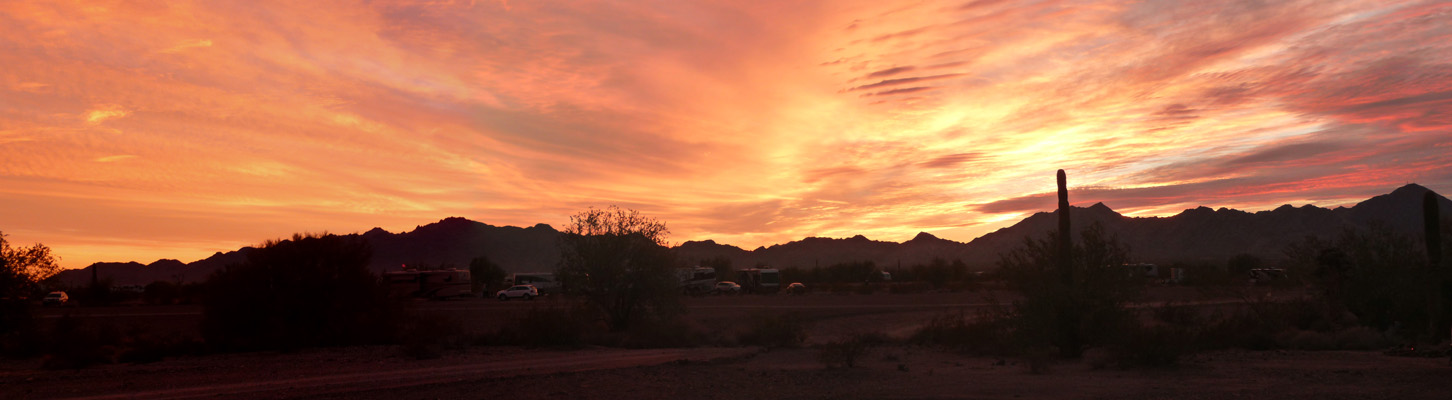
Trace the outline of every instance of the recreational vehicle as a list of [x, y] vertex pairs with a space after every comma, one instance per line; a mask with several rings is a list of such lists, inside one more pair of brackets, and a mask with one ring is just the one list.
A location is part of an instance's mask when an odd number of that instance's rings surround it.
[[443, 270], [418, 270], [407, 269], [400, 271], [389, 271], [382, 274], [391, 294], [397, 297], [410, 297], [436, 299], [471, 295], [471, 276], [468, 270], [451, 269]]
[[712, 268], [696, 267], [694, 268], [678, 268], [676, 272], [683, 293], [689, 295], [698, 295], [707, 293], [711, 291], [716, 283], [716, 271]]
[[743, 292], [750, 293], [776, 293], [780, 287], [780, 275], [779, 270], [771, 268], [752, 268], [738, 271], [737, 276], [737, 283], [741, 285]]

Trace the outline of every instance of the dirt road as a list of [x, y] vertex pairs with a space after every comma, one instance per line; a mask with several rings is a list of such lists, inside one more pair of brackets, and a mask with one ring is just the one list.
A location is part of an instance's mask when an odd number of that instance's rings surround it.
[[44, 372], [0, 371], [0, 398], [58, 398], [99, 400], [104, 399], [289, 398], [319, 396], [347, 396], [352, 393], [398, 390], [421, 386], [458, 385], [474, 381], [681, 363], [698, 363], [743, 357], [757, 353], [755, 348], [701, 348], [697, 349], [654, 349], [650, 350], [594, 349], [563, 352], [494, 349], [451, 356], [440, 360], [418, 361], [365, 349], [334, 349], [296, 354], [260, 354], [208, 357], [212, 360], [188, 359], [170, 360], [150, 365], [121, 365], [105, 366], [67, 373], [51, 371]]

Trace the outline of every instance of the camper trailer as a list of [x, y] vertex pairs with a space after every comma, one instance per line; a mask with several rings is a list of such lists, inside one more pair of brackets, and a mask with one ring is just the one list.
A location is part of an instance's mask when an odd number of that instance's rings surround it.
[[716, 283], [716, 271], [712, 268], [696, 267], [694, 268], [678, 268], [676, 272], [683, 294], [692, 295], [698, 295], [705, 294], [711, 291]]
[[742, 286], [742, 291], [746, 293], [776, 293], [780, 287], [780, 275], [779, 270], [770, 268], [752, 268], [738, 271], [737, 276], [737, 283]]
[[1256, 268], [1248, 271], [1250, 285], [1261, 285], [1284, 280], [1286, 277], [1286, 272], [1284, 269], [1276, 268]]
[[401, 271], [388, 271], [383, 273], [383, 279], [392, 295], [396, 297], [406, 297], [438, 299], [471, 295], [471, 276], [468, 270], [451, 269], [443, 270], [421, 270], [406, 269]]

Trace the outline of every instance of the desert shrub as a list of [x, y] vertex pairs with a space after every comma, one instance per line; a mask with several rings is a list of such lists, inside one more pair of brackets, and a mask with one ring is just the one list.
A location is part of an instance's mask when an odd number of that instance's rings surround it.
[[38, 341], [40, 336], [35, 318], [26, 302], [18, 299], [0, 299], [0, 356], [21, 358], [36, 355], [38, 348], [33, 344]]
[[1119, 340], [1112, 348], [1113, 359], [1120, 367], [1145, 367], [1156, 368], [1176, 365], [1183, 356], [1193, 353], [1196, 349], [1197, 330], [1193, 327], [1162, 324], [1140, 326], [1136, 324], [1127, 326]]
[[153, 334], [138, 328], [134, 328], [124, 333], [118, 346], [115, 357], [117, 362], [135, 364], [156, 362], [170, 356], [203, 354], [205, 350], [205, 345], [195, 338], [177, 333], [162, 335]]
[[181, 285], [175, 282], [163, 281], [154, 281], [144, 287], [142, 298], [145, 303], [150, 304], [176, 304], [181, 297]]
[[970, 276], [967, 265], [961, 260], [955, 260], [950, 263], [946, 260], [941, 258], [935, 258], [928, 264], [921, 264], [912, 266], [906, 272], [906, 276], [901, 280], [920, 280], [930, 285], [934, 289], [944, 289], [950, 285], [968, 280]]
[[[1080, 241], [1072, 243], [1068, 255], [1060, 255], [1057, 248], [1060, 232], [1051, 232], [1047, 237], [1036, 240], [1026, 238], [1023, 246], [1003, 255], [1000, 261], [1001, 270], [1011, 286], [1024, 297], [1015, 303], [1015, 334], [1034, 345], [1047, 345], [1057, 348], [1062, 357], [1077, 358], [1085, 348], [1111, 343], [1119, 329], [1132, 322], [1134, 315], [1125, 307], [1129, 302], [1138, 298], [1142, 287], [1119, 267], [1128, 261], [1128, 249], [1096, 223], [1080, 233]], [[1067, 265], [1070, 271], [1064, 271], [1062, 265]]]
[[909, 338], [909, 342], [917, 345], [938, 347], [985, 355], [1005, 355], [1015, 353], [1019, 346], [1014, 337], [1011, 315], [1005, 310], [996, 306], [980, 312], [971, 318], [963, 313], [937, 315]]
[[1448, 314], [1429, 307], [1429, 299], [1438, 297], [1443, 290], [1438, 284], [1447, 280], [1452, 268], [1429, 268], [1423, 244], [1385, 226], [1373, 226], [1367, 229], [1348, 229], [1332, 241], [1310, 238], [1286, 247], [1288, 270], [1303, 272], [1315, 286], [1328, 305], [1349, 311], [1362, 323], [1379, 330], [1385, 330], [1395, 326], [1404, 327], [1410, 340], [1438, 340], [1446, 334], [1449, 324]]
[[1320, 338], [1307, 337], [1296, 339], [1297, 332], [1330, 332], [1347, 327], [1347, 321], [1331, 317], [1322, 303], [1303, 299], [1280, 301], [1261, 299], [1248, 299], [1243, 306], [1227, 311], [1214, 313], [1198, 324], [1197, 348], [1207, 350], [1234, 348], [1253, 350], [1265, 350], [1281, 348], [1320, 348], [1330, 346], [1316, 343]]
[[461, 349], [468, 345], [471, 341], [463, 328], [462, 324], [457, 318], [447, 315], [415, 315], [407, 316], [403, 325], [400, 340], [404, 354], [415, 359], [433, 359], [438, 358], [447, 351]]
[[71, 297], [71, 301], [84, 306], [105, 306], [117, 303], [120, 299], [120, 293], [116, 293], [111, 289], [113, 285], [113, 280], [109, 278], [101, 278], [101, 279], [91, 282], [79, 290], [70, 291]]
[[828, 368], [834, 368], [838, 367], [849, 368], [855, 367], [858, 359], [867, 355], [873, 347], [882, 344], [885, 339], [881, 334], [858, 334], [845, 339], [833, 341], [818, 345], [818, 360]]
[[596, 331], [588, 321], [592, 320], [586, 311], [580, 309], [549, 306], [528, 310], [517, 322], [506, 326], [499, 331], [494, 341], [498, 344], [519, 345], [529, 347], [580, 347], [586, 343], [585, 338]]
[[224, 350], [293, 350], [305, 347], [378, 343], [387, 343], [397, 336], [402, 309], [400, 304], [389, 301], [385, 286], [366, 268], [372, 253], [365, 240], [357, 236], [295, 235], [291, 240], [271, 241], [247, 254], [246, 261], [218, 271], [210, 277], [204, 304], [202, 334], [209, 346]]
[[1183, 356], [1197, 352], [1201, 346], [1199, 339], [1204, 330], [1204, 319], [1195, 307], [1173, 302], [1168, 302], [1150, 310], [1151, 321], [1143, 324], [1135, 322], [1128, 322], [1120, 328], [1121, 333], [1107, 349], [1109, 353], [1108, 362], [1120, 367], [1133, 368], [1158, 368], [1176, 365]]
[[108, 324], [84, 323], [79, 319], [67, 315], [57, 320], [43, 339], [42, 346], [43, 367], [50, 369], [77, 369], [98, 363], [111, 362], [121, 338], [120, 333], [114, 325]]
[[786, 313], [788, 314], [760, 315], [754, 316], [747, 330], [738, 336], [738, 343], [745, 345], [752, 345], [773, 348], [783, 347], [792, 348], [800, 346], [806, 339], [806, 332], [805, 325], [797, 314]]

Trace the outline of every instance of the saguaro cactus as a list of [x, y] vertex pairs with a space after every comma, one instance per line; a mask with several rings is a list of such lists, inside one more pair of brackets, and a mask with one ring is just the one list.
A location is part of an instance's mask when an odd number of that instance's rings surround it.
[[[1442, 265], [1442, 256], [1440, 224], [1440, 212], [1436, 193], [1427, 190], [1423, 200], [1424, 234], [1428, 264], [1428, 270], [1433, 277], [1445, 277], [1445, 272], [1441, 271]], [[1446, 306], [1445, 301], [1449, 284], [1443, 278], [1432, 280], [1433, 289], [1428, 292], [1428, 309], [1429, 321], [1428, 332], [1430, 336], [1434, 337], [1440, 336], [1438, 326]], [[1451, 357], [1448, 363], [1452, 363]]]
[[1066, 175], [1064, 170], [1059, 169], [1057, 175], [1059, 226], [1058, 231], [1058, 266], [1063, 276], [1064, 284], [1068, 286], [1073, 286], [1073, 276], [1071, 254], [1072, 248], [1070, 214], [1070, 208], [1066, 183]]
[[1424, 194], [1423, 209], [1425, 236], [1428, 259], [1431, 267], [1435, 269], [1440, 268], [1442, 259], [1439, 206], [1437, 199], [1438, 196], [1433, 192], [1429, 191]]
[[1061, 356], [1072, 358], [1080, 355], [1083, 341], [1079, 327], [1081, 323], [1081, 317], [1077, 311], [1077, 291], [1075, 286], [1072, 253], [1072, 237], [1070, 219], [1070, 209], [1066, 184], [1066, 174], [1061, 168], [1057, 173], [1059, 225], [1057, 252], [1058, 269], [1062, 275], [1066, 298], [1066, 302], [1058, 312], [1059, 325], [1062, 337], [1059, 342]]

